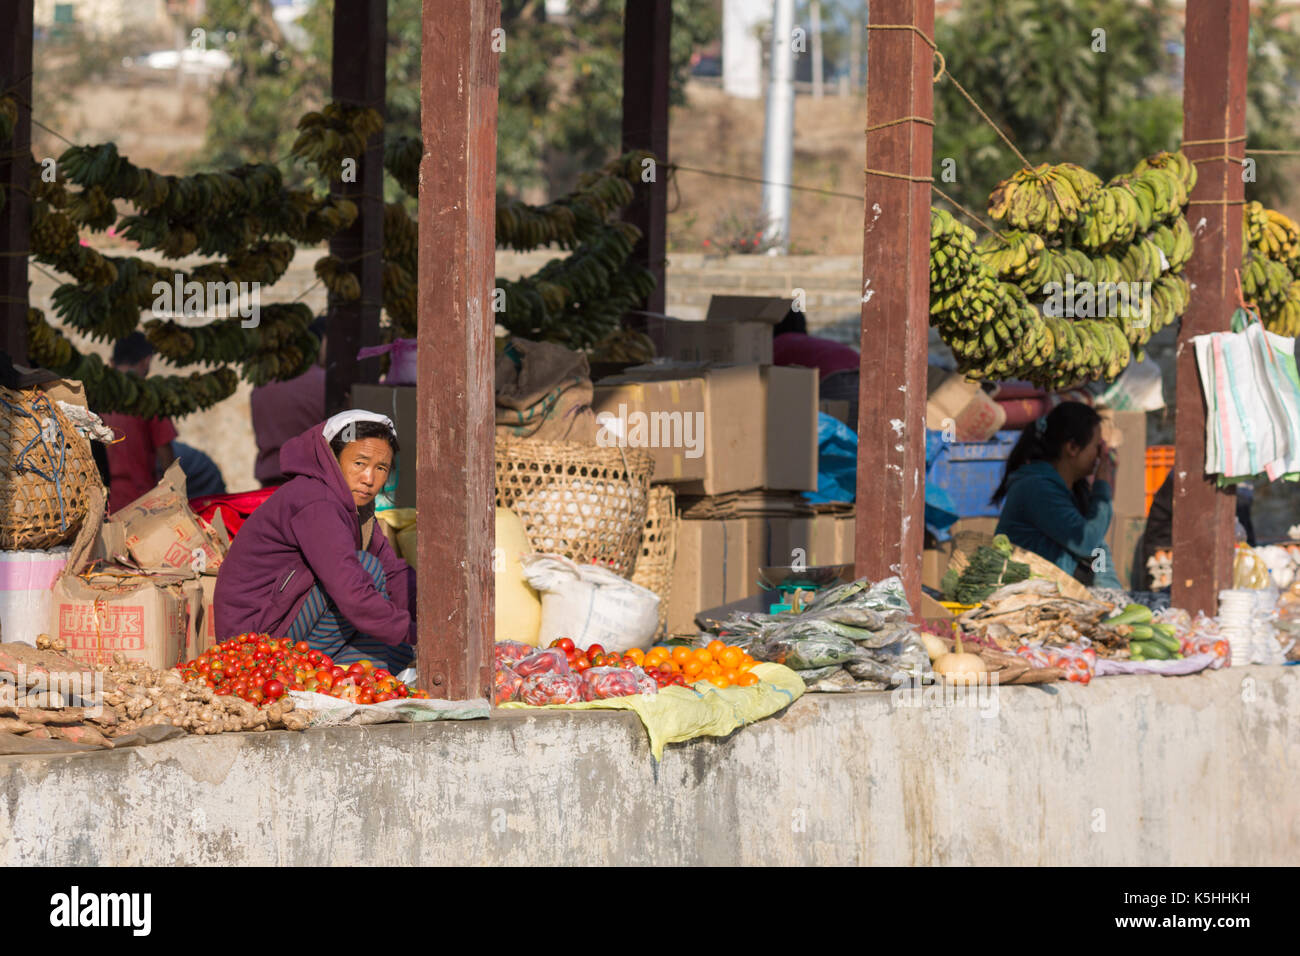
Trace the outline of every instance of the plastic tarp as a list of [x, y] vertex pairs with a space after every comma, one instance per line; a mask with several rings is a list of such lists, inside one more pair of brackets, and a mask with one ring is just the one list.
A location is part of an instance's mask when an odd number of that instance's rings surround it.
[[703, 682], [688, 688], [669, 686], [652, 695], [637, 695], [578, 703], [532, 707], [521, 702], [512, 702], [501, 705], [501, 709], [550, 710], [631, 710], [639, 716], [649, 735], [652, 754], [656, 761], [661, 761], [665, 745], [706, 736], [725, 736], [745, 725], [772, 715], [790, 705], [805, 692], [804, 681], [792, 670], [780, 664], [764, 663], [755, 666], [752, 671], [761, 681], [753, 687], [732, 687], [720, 689]]

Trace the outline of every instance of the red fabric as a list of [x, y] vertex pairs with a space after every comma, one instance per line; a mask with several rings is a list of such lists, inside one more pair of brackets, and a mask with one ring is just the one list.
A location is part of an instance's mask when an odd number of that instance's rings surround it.
[[1047, 398], [1047, 393], [1041, 389], [1028, 383], [1013, 381], [999, 384], [993, 398], [999, 401], [1009, 401], [1019, 399], [1030, 399]]
[[857, 351], [846, 345], [831, 340], [799, 333], [783, 333], [773, 339], [773, 363], [779, 366], [799, 366], [818, 369], [822, 379], [834, 372], [860, 368], [861, 360]]
[[199, 516], [211, 524], [215, 515], [219, 512], [231, 539], [234, 539], [239, 529], [247, 519], [277, 488], [271, 487], [242, 493], [211, 495], [190, 499], [190, 508]]
[[100, 417], [122, 439], [107, 446], [110, 475], [108, 510], [110, 514], [123, 508], [152, 489], [157, 483], [157, 450], [177, 438], [177, 431], [169, 418], [148, 419], [117, 413], [108, 413]]
[[250, 397], [250, 410], [258, 452], [255, 464], [255, 477], [263, 486], [279, 484], [287, 480], [279, 461], [280, 450], [287, 441], [301, 434], [325, 419], [325, 370], [318, 364], [299, 377], [286, 381], [276, 381], [254, 388]]

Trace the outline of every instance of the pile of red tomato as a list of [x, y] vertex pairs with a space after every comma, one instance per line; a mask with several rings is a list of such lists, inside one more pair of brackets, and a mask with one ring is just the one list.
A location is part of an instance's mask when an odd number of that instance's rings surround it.
[[290, 690], [311, 691], [362, 704], [371, 704], [399, 698], [428, 698], [427, 692], [411, 688], [386, 670], [364, 660], [346, 666], [336, 665], [330, 657], [310, 647], [305, 641], [293, 642], [288, 638], [273, 638], [265, 634], [245, 633], [220, 643], [177, 669], [186, 681], [202, 679], [218, 694], [236, 696], [259, 705], [277, 700]]

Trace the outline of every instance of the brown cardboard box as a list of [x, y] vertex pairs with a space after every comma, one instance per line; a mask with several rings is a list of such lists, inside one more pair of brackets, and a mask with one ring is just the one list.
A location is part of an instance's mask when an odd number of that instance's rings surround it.
[[849, 422], [852, 403], [847, 400], [822, 400], [818, 403], [820, 412], [827, 414], [846, 424]]
[[977, 383], [969, 381], [962, 375], [931, 366], [928, 370], [926, 418], [926, 429], [941, 431], [951, 430], [956, 441], [984, 441], [990, 439], [1006, 422], [1005, 410], [988, 396]]
[[943, 557], [937, 549], [924, 549], [922, 556], [922, 574], [921, 581], [923, 586], [938, 589], [944, 572], [941, 568], [941, 564], [947, 565], [942, 559]]
[[1109, 426], [1104, 426], [1104, 438], [1116, 448], [1117, 463], [1113, 493], [1113, 508], [1116, 516], [1131, 517], [1146, 516], [1145, 487], [1146, 413], [1142, 411], [1103, 411], [1103, 421], [1109, 420]]
[[836, 530], [836, 554], [833, 563], [838, 564], [855, 564], [855, 551], [856, 517], [854, 513], [835, 516]]
[[[412, 386], [393, 386], [357, 384], [352, 387], [351, 399], [352, 407], [387, 415], [393, 422], [398, 434], [399, 444], [404, 443], [408, 450], [405, 454], [399, 453], [398, 468], [398, 483], [394, 503], [395, 507], [415, 507], [415, 463], [414, 448], [417, 441], [417, 422], [416, 388]], [[402, 467], [402, 461], [408, 462], [407, 467]]]
[[99, 574], [89, 579], [69, 575], [54, 584], [50, 634], [66, 642], [68, 655], [86, 664], [111, 664], [115, 653], [122, 653], [127, 660], [140, 661], [160, 670], [179, 664], [197, 643], [196, 618], [200, 615], [201, 587], [196, 579], [179, 575], [122, 575], [114, 579]]
[[788, 297], [729, 295], [712, 295], [706, 313], [706, 322], [715, 324], [741, 322], [753, 322], [765, 324], [769, 329], [769, 336], [772, 327], [780, 323], [790, 309], [793, 300]]
[[679, 494], [716, 495], [759, 488], [800, 491], [815, 490], [817, 477], [817, 371], [809, 369], [748, 365], [702, 366], [694, 365], [646, 366], [631, 368], [622, 375], [603, 379], [600, 387], [641, 382], [701, 379], [704, 385], [704, 478], [679, 483]]
[[214, 604], [215, 588], [217, 576], [204, 574], [198, 579], [201, 589], [201, 603], [196, 632], [195, 645], [191, 653], [187, 654], [186, 660], [192, 659], [218, 643], [216, 632]]
[[669, 634], [695, 631], [694, 617], [699, 611], [748, 596], [755, 588], [758, 537], [753, 533], [755, 524], [763, 519], [683, 520], [678, 525], [678, 538], [667, 619]]
[[922, 593], [919, 611], [921, 619], [929, 620], [951, 621], [953, 617], [952, 613], [928, 594]]
[[702, 480], [706, 477], [705, 412], [704, 379], [687, 378], [666, 381], [600, 385], [595, 388], [592, 406], [600, 426], [596, 444], [615, 447], [625, 441], [629, 447], [638, 447], [650, 453], [655, 465], [653, 479], [654, 483], [665, 483]]
[[676, 361], [733, 364], [770, 364], [773, 358], [772, 325], [756, 321], [719, 322], [675, 319], [667, 316], [641, 314], [631, 323], [632, 327], [644, 332], [654, 344], [659, 357]]
[[197, 518], [189, 508], [185, 487], [185, 477], [178, 461], [172, 463], [156, 487], [114, 514], [113, 523], [121, 524], [125, 531], [125, 544], [136, 564], [147, 569], [173, 568], [197, 573], [205, 569], [216, 571], [225, 555], [215, 538], [205, 533]]
[[811, 491], [817, 488], [818, 444], [818, 398], [819, 376], [815, 369], [772, 366], [762, 369], [766, 396], [766, 476], [762, 487], [775, 490]]

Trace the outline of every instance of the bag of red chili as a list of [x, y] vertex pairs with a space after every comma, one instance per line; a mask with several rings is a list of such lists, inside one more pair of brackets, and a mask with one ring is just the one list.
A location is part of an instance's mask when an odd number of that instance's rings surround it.
[[564, 652], [558, 648], [538, 651], [518, 661], [513, 667], [520, 676], [525, 677], [546, 673], [565, 675], [570, 674], [571, 670]]
[[518, 699], [518, 695], [524, 681], [513, 668], [507, 665], [502, 665], [495, 670], [494, 677], [494, 698], [497, 705]]
[[581, 676], [574, 674], [541, 673], [525, 678], [519, 693], [519, 699], [525, 703], [536, 706], [582, 702], [584, 682]]

